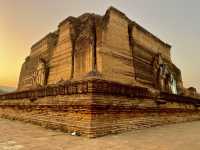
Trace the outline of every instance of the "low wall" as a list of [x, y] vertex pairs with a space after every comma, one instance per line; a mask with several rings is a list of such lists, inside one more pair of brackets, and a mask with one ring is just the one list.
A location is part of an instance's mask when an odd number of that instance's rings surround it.
[[96, 137], [114, 133], [118, 133], [134, 129], [138, 129], [160, 125], [165, 124], [174, 123], [197, 120], [200, 120], [200, 113], [199, 108], [200, 100], [192, 98], [162, 93], [159, 95], [154, 96], [145, 88], [129, 86], [113, 82], [101, 80], [86, 80], [88, 81], [73, 82], [69, 82], [62, 85], [52, 86], [30, 91], [24, 91], [2, 95], [0, 95], [0, 117], [11, 119], [15, 119], [40, 125], [48, 128], [61, 130], [65, 132], [72, 132], [89, 137]]
[[77, 131], [75, 132], [80, 133], [87, 136], [89, 133], [91, 118], [89, 111], [90, 103], [89, 105], [91, 99], [89, 95], [84, 95], [80, 96], [76, 95], [73, 95], [69, 96], [54, 96], [50, 97], [40, 98], [33, 102], [28, 99], [16, 100], [4, 100], [0, 105], [0, 117], [1, 117], [14, 120], [19, 120], [43, 126], [44, 127], [53, 129], [57, 129], [61, 130], [65, 132], [72, 132]]
[[180, 103], [167, 101], [166, 103], [158, 104], [157, 100], [149, 99], [137, 99], [139, 98], [132, 99], [123, 97], [107, 96], [97, 95], [93, 97], [94, 104], [93, 102], [92, 115], [91, 132], [94, 137], [101, 136], [109, 134], [125, 132], [125, 131], [134, 130], [156, 126], [168, 124], [184, 122], [189, 121], [200, 120], [200, 113], [199, 108], [191, 104], [182, 104]]

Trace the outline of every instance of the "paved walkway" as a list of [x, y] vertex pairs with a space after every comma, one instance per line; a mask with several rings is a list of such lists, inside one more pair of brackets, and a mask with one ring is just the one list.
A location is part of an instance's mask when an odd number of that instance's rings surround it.
[[29, 124], [22, 123], [17, 121], [11, 121], [3, 119], [0, 119], [0, 150], [200, 150], [200, 122], [196, 122], [184, 123], [180, 124], [168, 125], [160, 127], [150, 128], [135, 132], [129, 132], [121, 134], [115, 135], [111, 135], [99, 138], [94, 139], [90, 139], [82, 137], [78, 137], [72, 136], [68, 134], [55, 131], [48, 130], [41, 127]]

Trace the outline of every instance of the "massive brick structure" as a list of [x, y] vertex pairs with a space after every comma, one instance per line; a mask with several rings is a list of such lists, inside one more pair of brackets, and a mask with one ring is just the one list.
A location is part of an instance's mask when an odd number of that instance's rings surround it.
[[104, 16], [86, 13], [78, 17], [69, 17], [60, 23], [57, 30], [47, 35], [31, 47], [31, 52], [23, 64], [20, 75], [17, 92], [0, 96], [0, 116], [8, 118], [13, 118], [42, 125], [47, 127], [60, 129], [69, 132], [74, 132], [91, 137], [95, 137], [132, 129], [184, 121], [200, 119], [200, 114], [199, 107], [200, 103], [194, 88], [186, 90], [183, 86], [180, 70], [172, 63], [170, 53], [171, 46], [158, 38], [136, 23], [132, 21], [124, 14], [111, 6]]
[[171, 62], [170, 50], [171, 46], [162, 41], [142, 27], [128, 18], [122, 13], [114, 8], [110, 7], [104, 16], [101, 16], [93, 14], [84, 14], [77, 18], [69, 17], [60, 23], [57, 30], [54, 32], [49, 34], [32, 46], [30, 56], [28, 56], [22, 67], [19, 83], [18, 90], [24, 90], [33, 89], [41, 86], [55, 84], [63, 81], [72, 80], [80, 80], [85, 79], [91, 76], [95, 76], [99, 78], [131, 85], [142, 85], [164, 91], [181, 93], [182, 86], [182, 82], [180, 70]]

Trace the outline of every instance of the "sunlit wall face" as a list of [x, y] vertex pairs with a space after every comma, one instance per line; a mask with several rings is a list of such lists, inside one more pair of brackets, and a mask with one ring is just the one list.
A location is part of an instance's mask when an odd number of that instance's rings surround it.
[[137, 22], [163, 40], [172, 45], [172, 61], [181, 69], [185, 87], [194, 86], [200, 90], [200, 58], [199, 60], [200, 52], [200, 27], [200, 16], [199, 18], [200, 11], [199, 7], [200, 5], [200, 1], [194, 0], [170, 0], [166, 1], [156, 0], [125, 0], [127, 1], [119, 0], [71, 0], [61, 0], [57, 1], [53, 0], [0, 0], [0, 85], [16, 86], [20, 71], [21, 64], [23, 63], [25, 57], [29, 54], [31, 45], [46, 34], [56, 29], [59, 22], [66, 18], [68, 16], [77, 16], [85, 12], [94, 12], [100, 14], [104, 14], [106, 9], [111, 5], [121, 10], [131, 19]]

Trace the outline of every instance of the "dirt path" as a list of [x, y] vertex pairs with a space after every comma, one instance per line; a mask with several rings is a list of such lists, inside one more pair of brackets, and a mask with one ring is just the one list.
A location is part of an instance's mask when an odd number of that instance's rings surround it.
[[135, 132], [131, 132], [115, 135], [111, 135], [100, 138], [92, 139], [87, 139], [89, 138], [71, 136], [71, 135], [59, 132], [48, 130], [41, 127], [29, 124], [25, 124], [17, 121], [11, 121], [3, 119], [0, 119], [0, 150], [200, 150], [200, 121], [198, 122], [183, 123], [181, 124], [168, 125], [160, 127], [150, 128]]

